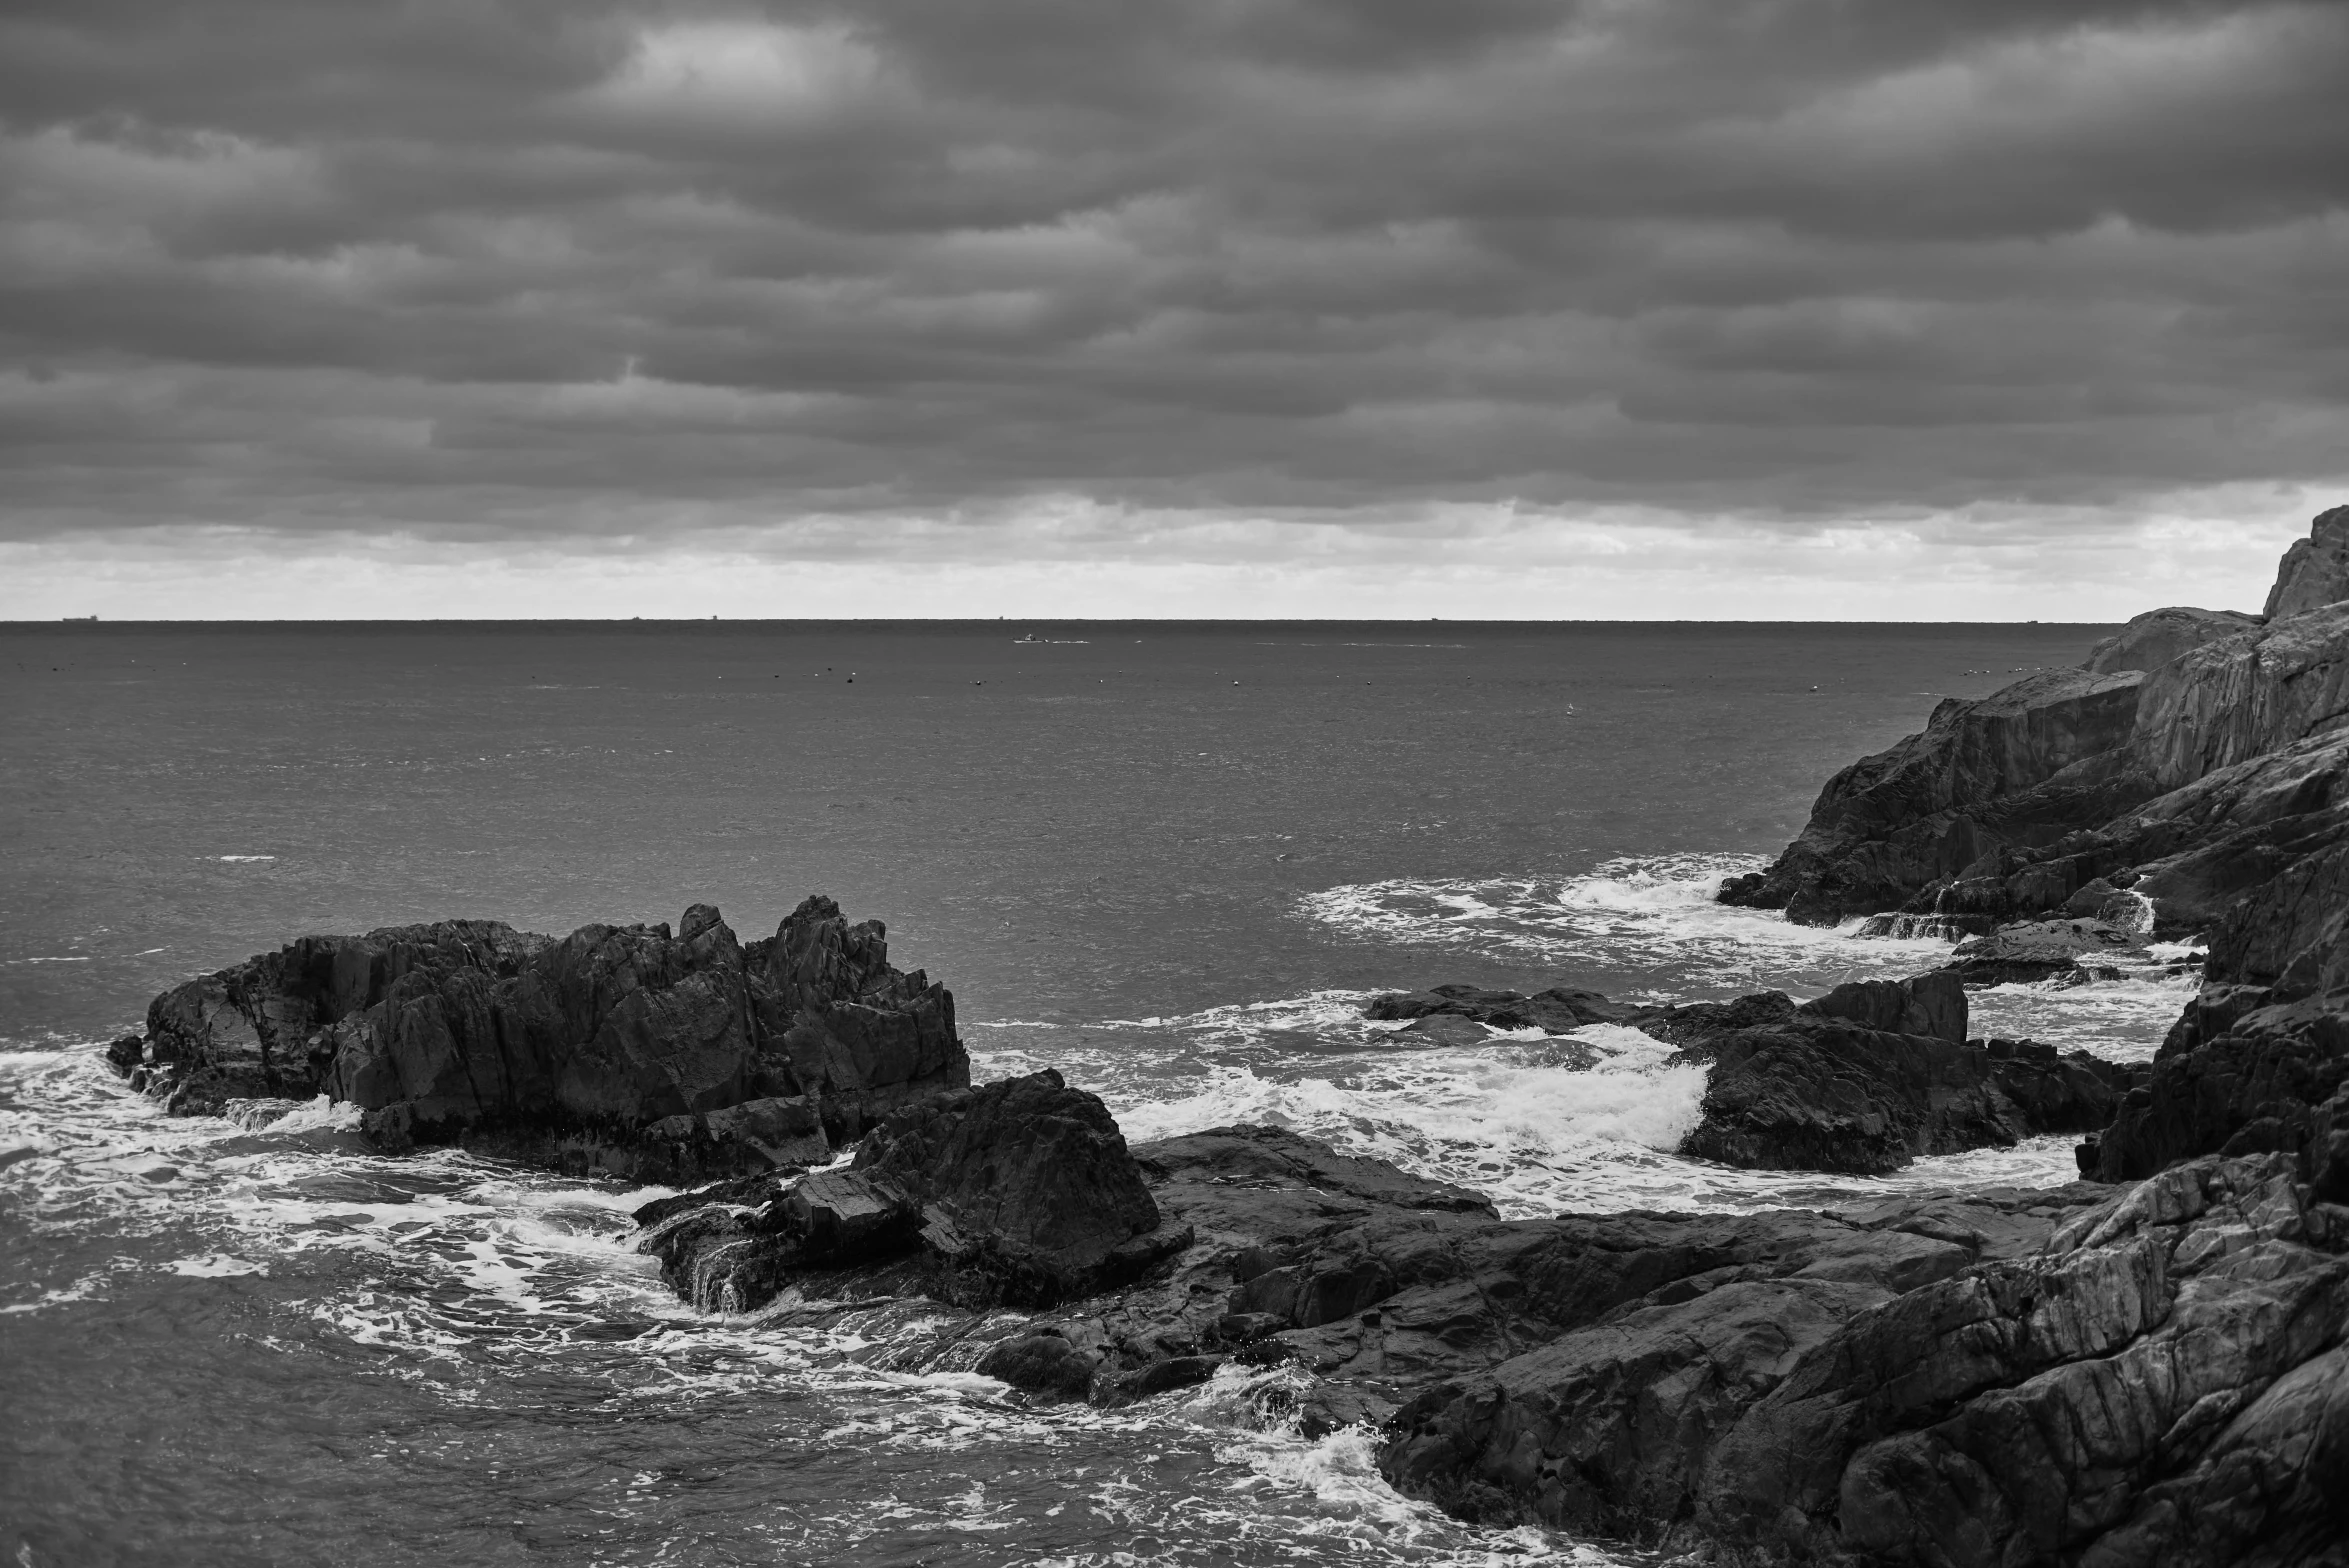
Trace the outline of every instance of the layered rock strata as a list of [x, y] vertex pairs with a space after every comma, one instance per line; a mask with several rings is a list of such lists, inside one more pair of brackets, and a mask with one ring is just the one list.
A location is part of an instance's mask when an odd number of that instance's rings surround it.
[[2287, 553], [2264, 618], [2180, 608], [2151, 612], [2096, 648], [2083, 669], [2039, 672], [1982, 700], [1942, 702], [1921, 732], [1831, 778], [1802, 833], [1770, 868], [1725, 886], [1724, 901], [1786, 909], [1791, 919], [1823, 923], [1894, 909], [1980, 913], [2004, 919], [2057, 909], [2093, 877], [2132, 872], [2156, 855], [2131, 856], [2119, 845], [2134, 818], [2169, 824], [2167, 856], [2195, 848], [2196, 785], [2229, 769], [2260, 765], [2289, 748], [2336, 737], [2349, 712], [2349, 509], [2336, 507]]
[[2187, 1164], [2062, 1222], [2038, 1246], [1991, 1255], [1895, 1291], [1876, 1281], [1745, 1280], [1613, 1313], [1487, 1371], [1424, 1391], [1394, 1417], [1381, 1467], [1397, 1485], [1482, 1520], [1526, 1521], [1711, 1549], [1715, 1561], [1928, 1564], [1951, 1568], [2037, 1562], [2100, 1565], [2341, 1563], [2349, 1536], [2349, 1349], [2349, 1211], [2314, 1200], [2285, 1159], [2269, 1156]]
[[361, 1108], [369, 1133], [385, 1146], [456, 1141], [549, 1164], [670, 1179], [822, 1162], [891, 1108], [969, 1082], [968, 1057], [956, 1033], [952, 994], [923, 975], [892, 968], [881, 922], [850, 923], [829, 898], [806, 899], [769, 938], [743, 945], [711, 905], [689, 908], [678, 927], [589, 925], [559, 940], [480, 920], [388, 928], [353, 937], [311, 937], [163, 993], [150, 1005], [144, 1037], [118, 1042], [111, 1056], [137, 1085], [181, 1113], [218, 1113], [235, 1100], [332, 1098]]

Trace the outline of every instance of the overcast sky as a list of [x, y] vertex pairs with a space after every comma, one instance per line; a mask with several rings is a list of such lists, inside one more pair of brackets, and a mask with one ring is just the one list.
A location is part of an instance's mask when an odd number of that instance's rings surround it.
[[2349, 500], [2349, 5], [2085, 0], [899, 0], [802, 7], [607, 6], [580, 0], [9, 0], [0, 37], [0, 615], [1207, 614], [2109, 619], [2167, 601], [2257, 608], [2277, 553], [2317, 509]]

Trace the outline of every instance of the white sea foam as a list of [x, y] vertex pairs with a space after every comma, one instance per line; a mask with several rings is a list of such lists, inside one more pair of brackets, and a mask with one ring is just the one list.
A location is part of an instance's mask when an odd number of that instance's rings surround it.
[[1353, 934], [1401, 944], [1464, 949], [1504, 960], [1550, 963], [1577, 960], [1616, 969], [1669, 968], [1682, 977], [1703, 975], [1714, 989], [1822, 990], [1844, 979], [1911, 973], [1939, 962], [1951, 946], [1941, 939], [1860, 939], [1858, 920], [1836, 927], [1799, 926], [1777, 912], [1724, 905], [1713, 901], [1724, 879], [1765, 864], [1755, 856], [1681, 855], [1611, 861], [1580, 877], [1401, 880], [1342, 886], [1305, 896], [1298, 905], [1304, 916]]
[[214, 1278], [268, 1274], [267, 1264], [226, 1254], [215, 1253], [174, 1260], [164, 1266], [167, 1272], [187, 1277]]
[[1589, 1069], [1557, 1064], [1555, 1046], [1516, 1041], [1479, 1048], [1422, 1050], [1373, 1058], [1326, 1076], [1278, 1076], [1246, 1066], [1212, 1065], [1192, 1092], [1163, 1097], [1131, 1082], [1099, 1085], [1129, 1137], [1142, 1141], [1247, 1121], [1288, 1127], [1435, 1177], [1477, 1185], [1514, 1213], [1552, 1212], [1565, 1207], [1625, 1207], [1654, 1201], [1650, 1174], [1698, 1121], [1707, 1071], [1699, 1065], [1663, 1066], [1670, 1049], [1633, 1030], [1604, 1026], [1576, 1034], [1610, 1058]]

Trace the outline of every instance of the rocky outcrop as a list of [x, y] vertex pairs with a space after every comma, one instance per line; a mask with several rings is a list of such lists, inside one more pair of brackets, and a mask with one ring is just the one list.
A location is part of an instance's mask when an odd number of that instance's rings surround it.
[[1839, 773], [1822, 793], [1803, 832], [1769, 869], [1727, 882], [1723, 901], [1786, 910], [1791, 919], [1819, 923], [1893, 910], [1989, 923], [2052, 912], [2088, 881], [2138, 868], [2119, 845], [2131, 817], [2153, 816], [2171, 823], [2170, 855], [2194, 847], [2178, 837], [2193, 803], [2167, 800], [2215, 775], [2337, 733], [2349, 720], [2349, 608], [2339, 567], [2349, 546], [2349, 507], [2319, 517], [2314, 536], [2288, 553], [2266, 620], [2199, 611], [2157, 610], [2097, 647], [2082, 670], [2040, 673], [1977, 702], [1944, 701], [1920, 733]]
[[2265, 617], [2187, 607], [2165, 607], [2134, 617], [2121, 631], [2095, 644], [2081, 668], [2099, 674], [2153, 670], [2204, 644], [2247, 631], [2259, 626]]
[[[643, 1243], [681, 1295], [711, 1309], [760, 1311], [765, 1320], [853, 1329], [887, 1365], [908, 1370], [972, 1367], [1038, 1396], [1118, 1404], [1206, 1380], [1219, 1368], [1288, 1366], [1312, 1374], [1302, 1418], [1309, 1430], [1384, 1416], [1438, 1380], [1488, 1370], [1541, 1343], [1629, 1310], [1691, 1300], [1720, 1288], [1783, 1280], [1797, 1294], [1822, 1290], [1849, 1311], [2033, 1245], [2101, 1188], [1924, 1198], [1844, 1214], [1610, 1215], [1502, 1222], [1484, 1197], [1270, 1127], [1229, 1127], [1124, 1150], [1098, 1101], [1043, 1074], [943, 1097], [886, 1119], [854, 1166], [797, 1178], [749, 1177], [645, 1207]], [[1052, 1247], [1045, 1225], [1078, 1228], [1069, 1268], [1037, 1290], [1038, 1272], [972, 1278], [960, 1248]], [[1082, 1131], [1075, 1139], [1036, 1131], [1057, 1118]], [[1294, 1383], [1268, 1389], [1269, 1400], [1301, 1397]]]
[[2131, 767], [2122, 748], [2136, 722], [2142, 672], [2043, 671], [1979, 701], [1946, 700], [1934, 710], [1924, 731], [1842, 770], [1825, 787], [1802, 834], [1770, 869], [1725, 883], [1722, 902], [1786, 909], [1790, 918], [1818, 924], [1897, 907], [1926, 885], [1963, 875], [2000, 846], [2053, 841], [2085, 820], [2102, 820], [2154, 792]]
[[2143, 1081], [2146, 1071], [2026, 1042], [1968, 1040], [1968, 1005], [1959, 975], [1944, 972], [1902, 982], [1853, 982], [1799, 1006], [1781, 992], [1758, 993], [1729, 1002], [1650, 1006], [1615, 1003], [1593, 992], [1555, 989], [1532, 995], [1455, 985], [1373, 998], [1364, 1011], [1372, 1019], [1460, 1020], [1502, 1029], [1537, 1027], [1565, 1033], [1599, 1022], [1630, 1026], [1679, 1049], [1671, 1061], [1709, 1068], [1700, 1122], [1678, 1145], [1680, 1154], [1743, 1167], [1883, 1175], [1925, 1156], [2010, 1145], [2029, 1136], [2094, 1132], [2110, 1123], [2123, 1095]]
[[689, 1201], [667, 1200], [647, 1207], [638, 1218], [657, 1226], [642, 1248], [661, 1260], [665, 1277], [697, 1307], [744, 1312], [764, 1305], [791, 1284], [846, 1270], [879, 1271], [893, 1289], [909, 1278], [937, 1299], [965, 1305], [1050, 1305], [1132, 1277], [1190, 1240], [1181, 1230], [1161, 1232], [1159, 1212], [1105, 1106], [1047, 1072], [941, 1094], [891, 1113], [865, 1138], [850, 1168], [798, 1177], [751, 1176]]
[[1869, 1175], [1892, 1172], [1924, 1156], [2011, 1145], [2029, 1136], [2094, 1132], [2110, 1123], [2123, 1096], [2142, 1079], [2143, 1070], [2027, 1042], [1956, 1042], [1822, 1023], [1803, 1028], [1739, 1032], [1709, 1047], [1713, 1063], [1699, 1124], [1680, 1144], [1681, 1154], [1749, 1168], [1813, 1170]]
[[[1801, 838], [1769, 870], [1723, 890], [1731, 901], [1784, 905], [1792, 919], [1832, 919], [1899, 897], [1898, 919], [1984, 933], [1960, 949], [1951, 969], [1973, 983], [2091, 977], [2143, 937], [2207, 937], [2201, 987], [2141, 1082], [2129, 1086], [2092, 1156], [2106, 1180], [2140, 1179], [2178, 1161], [2219, 1153], [2289, 1152], [2321, 1192], [2349, 1179], [2336, 1128], [2348, 1121], [2349, 949], [2349, 599], [2349, 508], [2337, 508], [2285, 557], [2266, 622], [2186, 648], [2136, 678], [2133, 715], [2121, 739], [2009, 794], [1984, 800], [1961, 731], [1982, 722], [1945, 704], [1926, 733], [1839, 775]], [[2051, 687], [2027, 681], [1987, 701], [2002, 713], [2049, 700]], [[2127, 633], [2098, 656], [2107, 668], [2121, 661]], [[2159, 616], [2133, 629], [2146, 649]], [[1918, 850], [1927, 842], [1944, 846], [1940, 861]]]
[[1394, 1418], [1381, 1466], [1397, 1486], [1474, 1517], [1709, 1547], [1715, 1561], [1986, 1565], [2023, 1562], [2284, 1564], [2340, 1560], [2345, 1510], [2336, 1470], [2349, 1449], [2349, 1385], [2340, 1347], [2349, 1315], [2349, 1212], [2319, 1202], [2277, 1157], [2186, 1165], [2061, 1223], [2034, 1248], [1980, 1246], [1974, 1259], [1907, 1284], [1861, 1268], [1724, 1279], [1701, 1290], [1630, 1303], [1482, 1372], [1421, 1392]]
[[[1361, 1421], [1381, 1432], [1380, 1469], [1400, 1489], [1486, 1523], [1532, 1523], [1707, 1553], [1713, 1561], [1987, 1565], [2019, 1562], [2277, 1564], [2326, 1561], [2343, 1536], [2339, 1457], [2349, 1453], [2349, 1210], [2322, 1201], [2283, 1154], [2198, 1160], [2136, 1186], [1933, 1194], [1828, 1212], [1576, 1215], [1502, 1222], [1481, 1197], [1272, 1128], [1228, 1127], [1127, 1150], [1098, 1101], [1042, 1074], [948, 1095], [885, 1119], [854, 1166], [800, 1178], [752, 1177], [647, 1207], [645, 1245], [684, 1295], [781, 1325], [828, 1325], [869, 1364], [900, 1371], [979, 1370], [1035, 1397], [1124, 1404], [1241, 1371], [1232, 1391], [1313, 1434]], [[1038, 1271], [972, 1277], [961, 1261], [983, 1239], [1071, 1265], [1038, 1290]]]
[[1959, 944], [1943, 972], [1967, 984], [1986, 986], [2062, 978], [2113, 977], [2109, 964], [2100, 969], [2096, 961], [2136, 953], [2146, 945], [2146, 933], [2092, 917], [2075, 916], [2070, 918], [2016, 922]]
[[2349, 506], [2333, 508], [2313, 520], [2310, 537], [2294, 543], [2286, 553], [2264, 608], [2268, 618], [2283, 617], [2349, 599]]
[[2164, 791], [2180, 788], [2220, 770], [2349, 724], [2349, 601], [2274, 620], [2256, 631], [2202, 646], [2144, 677], [2131, 750], [2156, 786]]
[[968, 1082], [968, 1058], [956, 1035], [951, 994], [922, 975], [891, 968], [880, 922], [849, 923], [829, 898], [805, 900], [768, 939], [743, 945], [710, 905], [690, 908], [678, 927], [591, 925], [557, 940], [478, 920], [389, 928], [354, 937], [311, 937], [164, 993], [153, 1001], [135, 1059], [121, 1061], [136, 1083], [182, 1113], [217, 1113], [236, 1099], [329, 1097], [361, 1107], [378, 1142], [458, 1141], [569, 1168], [600, 1168], [651, 1179], [700, 1179], [717, 1172], [822, 1162], [889, 1108]]

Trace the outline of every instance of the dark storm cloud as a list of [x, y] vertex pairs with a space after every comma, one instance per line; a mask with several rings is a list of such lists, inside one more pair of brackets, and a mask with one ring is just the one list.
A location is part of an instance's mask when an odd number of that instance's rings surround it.
[[1188, 509], [1365, 510], [1416, 502], [1622, 503], [1789, 520], [1996, 500], [2099, 504], [2244, 480], [2333, 480], [2349, 469], [2349, 9], [2336, 4], [1633, 0], [881, 0], [836, 7], [18, 0], [0, 34], [0, 447], [12, 534], [202, 518], [308, 529], [471, 517], [489, 535], [1000, 505], [1035, 494]]

